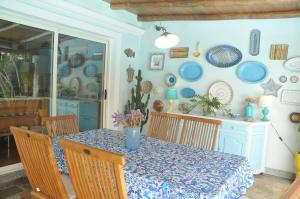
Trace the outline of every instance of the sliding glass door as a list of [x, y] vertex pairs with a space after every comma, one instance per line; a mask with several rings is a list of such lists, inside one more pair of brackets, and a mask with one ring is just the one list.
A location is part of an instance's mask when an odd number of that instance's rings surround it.
[[83, 34], [82, 38], [73, 36], [68, 34], [59, 34], [58, 30], [54, 31], [45, 30], [11, 22], [0, 19], [0, 170], [6, 166], [20, 162], [17, 150], [8, 126], [16, 126], [37, 132], [47, 134], [41, 122], [43, 117], [51, 115], [57, 115], [76, 114], [81, 131], [93, 129], [102, 127], [104, 105], [103, 101], [106, 97], [106, 92], [104, 88], [107, 44], [105, 43], [93, 41], [93, 36]]
[[57, 104], [56, 109], [57, 115], [77, 114], [80, 131], [84, 131], [101, 127], [102, 107], [102, 101], [105, 97], [105, 92], [103, 88], [103, 83], [105, 71], [105, 52], [106, 46], [105, 44], [75, 37], [59, 34], [58, 39], [58, 59], [57, 88]]
[[51, 80], [52, 69], [53, 47], [53, 32], [23, 25], [3, 20], [0, 20], [0, 167], [20, 162], [16, 147], [10, 132], [9, 126], [16, 126], [40, 132], [42, 132], [41, 122], [41, 117], [48, 116], [49, 110], [49, 102], [52, 87]]

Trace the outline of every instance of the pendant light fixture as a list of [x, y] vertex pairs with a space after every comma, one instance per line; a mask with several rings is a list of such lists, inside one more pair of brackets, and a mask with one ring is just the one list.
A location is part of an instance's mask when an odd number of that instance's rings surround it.
[[158, 48], [162, 48], [162, 49], [166, 48], [170, 48], [175, 46], [179, 43], [180, 39], [177, 35], [167, 32], [166, 27], [156, 25], [155, 27], [156, 31], [163, 31], [162, 35], [155, 40], [155, 46]]

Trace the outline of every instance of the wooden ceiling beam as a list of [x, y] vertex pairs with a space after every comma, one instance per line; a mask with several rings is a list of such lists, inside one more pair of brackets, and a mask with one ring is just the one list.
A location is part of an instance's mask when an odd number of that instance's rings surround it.
[[[112, 9], [136, 9], [145, 7], [149, 8], [166, 7], [201, 7], [203, 8], [208, 7], [229, 6], [231, 5], [236, 7], [241, 6], [249, 6], [261, 4], [267, 4], [274, 5], [274, 0], [142, 0], [120, 1], [110, 0], [110, 4]], [[299, 6], [300, 2], [299, 0], [276, 0], [276, 4], [292, 4], [295, 8]]]
[[141, 21], [157, 21], [188, 20], [219, 20], [240, 19], [260, 19], [281, 18], [287, 18], [300, 17], [300, 10], [291, 10], [293, 11], [275, 12], [253, 13], [240, 13], [218, 14], [205, 14], [207, 15], [201, 14], [177, 14], [171, 15], [173, 14], [157, 15], [138, 15], [138, 20]]

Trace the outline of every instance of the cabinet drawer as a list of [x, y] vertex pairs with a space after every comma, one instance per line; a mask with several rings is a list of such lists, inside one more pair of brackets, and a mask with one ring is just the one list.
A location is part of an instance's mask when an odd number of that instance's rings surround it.
[[81, 116], [94, 117], [98, 117], [98, 103], [96, 102], [81, 102], [80, 105], [80, 114]]
[[245, 132], [248, 131], [249, 125], [239, 124], [232, 123], [228, 123], [224, 122], [225, 123], [222, 123], [220, 130], [224, 130], [237, 131]]

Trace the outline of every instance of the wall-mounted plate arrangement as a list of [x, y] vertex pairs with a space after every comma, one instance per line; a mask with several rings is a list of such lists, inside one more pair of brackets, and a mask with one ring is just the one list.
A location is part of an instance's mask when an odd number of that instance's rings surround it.
[[177, 80], [176, 76], [172, 73], [169, 73], [165, 75], [165, 82], [168, 87], [171, 87], [175, 85], [177, 81]]
[[260, 31], [257, 29], [253, 29], [250, 34], [250, 40], [249, 51], [250, 55], [255, 56], [259, 54], [260, 44]]
[[59, 71], [59, 75], [62, 77], [66, 77], [70, 75], [71, 73], [71, 69], [68, 64], [64, 64], [60, 66]]
[[242, 54], [240, 50], [232, 46], [228, 45], [220, 45], [210, 49], [207, 53], [206, 56], [207, 61], [211, 64], [218, 67], [225, 68], [233, 66], [237, 64], [241, 61], [242, 57]]
[[293, 71], [300, 72], [300, 57], [296, 57], [289, 59], [286, 61], [285, 60], [284, 67], [287, 69], [291, 71]]
[[219, 99], [220, 103], [226, 105], [226, 104], [230, 104], [233, 98], [233, 90], [231, 86], [227, 83], [223, 81], [217, 81], [210, 86], [209, 91], [209, 99], [213, 99], [211, 98], [216, 97]]
[[92, 82], [93, 83], [88, 83], [86, 86], [87, 90], [90, 92], [97, 93], [98, 89], [98, 88], [97, 84]]
[[97, 69], [96, 65], [92, 64], [88, 64], [90, 65], [85, 66], [84, 71], [85, 76], [88, 77], [95, 77], [97, 74]]
[[199, 80], [203, 74], [203, 70], [199, 63], [191, 61], [190, 62], [186, 62], [181, 65], [179, 69], [179, 74], [183, 79], [187, 81], [192, 82]]
[[290, 82], [293, 83], [297, 83], [299, 80], [298, 76], [294, 75], [290, 77]]
[[281, 98], [281, 103], [285, 104], [296, 105], [300, 106], [300, 90], [286, 90], [286, 89], [282, 91]]
[[77, 54], [72, 55], [70, 59], [69, 60], [69, 64], [71, 68], [75, 68], [79, 67], [84, 63], [85, 59], [83, 55], [79, 53], [75, 53]]
[[183, 88], [180, 92], [181, 96], [185, 98], [190, 98], [194, 97], [196, 93], [194, 89], [190, 88]]
[[260, 62], [252, 61], [247, 61], [249, 62], [244, 62], [238, 66], [236, 73], [239, 79], [244, 82], [253, 84], [262, 82], [263, 81], [264, 81], [268, 74], [268, 70], [266, 66]]
[[288, 82], [287, 81], [287, 77], [284, 75], [283, 75], [279, 77], [279, 81], [282, 83]]

